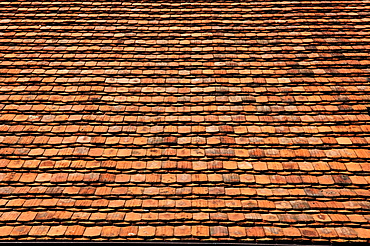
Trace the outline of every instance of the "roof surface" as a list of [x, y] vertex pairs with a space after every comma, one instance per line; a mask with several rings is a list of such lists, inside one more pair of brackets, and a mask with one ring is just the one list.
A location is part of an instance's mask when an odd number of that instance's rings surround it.
[[114, 2], [44, 1], [1, 2], [0, 137], [0, 240], [161, 240], [253, 242], [331, 243], [340, 242], [369, 242], [370, 236], [370, 174], [369, 58], [369, 1], [189, 1], [118, 1]]

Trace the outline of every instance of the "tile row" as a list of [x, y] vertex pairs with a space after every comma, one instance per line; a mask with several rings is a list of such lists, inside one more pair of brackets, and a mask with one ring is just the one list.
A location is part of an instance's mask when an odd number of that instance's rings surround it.
[[[4, 37], [13, 36], [17, 38], [56, 38], [60, 37], [64, 38], [70, 36], [72, 37], [79, 36], [86, 38], [101, 38], [105, 39], [112, 38], [120, 38], [129, 40], [134, 39], [141, 40], [150, 36], [153, 39], [170, 39], [169, 36], [175, 39], [182, 39], [185, 37], [189, 40], [202, 38], [203, 39], [215, 38], [220, 39], [243, 39], [248, 40], [262, 37], [265, 39], [284, 39], [288, 40], [293, 39], [307, 39], [307, 33], [311, 33], [310, 37], [313, 38], [314, 42], [323, 42], [322, 38], [326, 38], [327, 32], [319, 31], [316, 29], [306, 29], [299, 31], [295, 28], [288, 32], [279, 31], [273, 32], [269, 32], [264, 29], [260, 30], [244, 30], [244, 32], [238, 32], [238, 28], [234, 28], [236, 29], [223, 32], [216, 32], [212, 29], [207, 32], [203, 32], [200, 30], [191, 33], [185, 34], [180, 30], [176, 32], [167, 29], [167, 32], [159, 31], [155, 32], [151, 31], [136, 30], [136, 33], [129, 29], [125, 32], [120, 31], [112, 32], [108, 30], [104, 31], [97, 31], [94, 33], [86, 34], [86, 32], [70, 31], [67, 30], [58, 32], [56, 30], [48, 32], [42, 30], [38, 31], [37, 30], [33, 31], [24, 30], [24, 32], [16, 32], [12, 30], [5, 30], [2, 33]], [[361, 32], [359, 31], [355, 32], [343, 31], [343, 26], [338, 26], [337, 29], [332, 29], [330, 33], [336, 38], [342, 37], [346, 37], [349, 35], [356, 35], [353, 44], [362, 43], [361, 41], [368, 36], [369, 32]], [[359, 51], [351, 51], [354, 53], [347, 53], [347, 55], [358, 53], [365, 58], [367, 53], [362, 53]], [[330, 29], [333, 27], [329, 25], [325, 29]], [[103, 53], [102, 51], [96, 50], [97, 53]], [[156, 17], [161, 19], [161, 14]], [[217, 29], [222, 30], [222, 27]]]
[[[364, 114], [317, 114], [313, 115], [305, 114], [274, 114], [270, 112], [265, 114], [261, 111], [258, 115], [252, 113], [256, 108], [252, 106], [221, 106], [222, 111], [216, 111], [217, 107], [208, 106], [210, 111], [204, 111], [203, 106], [195, 106], [193, 111], [189, 110], [193, 107], [177, 107], [181, 111], [177, 112], [168, 107], [170, 112], [166, 112], [165, 107], [158, 107], [157, 112], [145, 111], [137, 112], [138, 106], [129, 106], [120, 115], [118, 110], [125, 106], [102, 105], [102, 109], [107, 110], [105, 114], [92, 114], [88, 111], [84, 114], [65, 114], [70, 111], [73, 105], [65, 107], [68, 111], [58, 110], [60, 106], [48, 105], [38, 105], [44, 111], [30, 111], [31, 115], [25, 114], [23, 110], [5, 111], [0, 117], [2, 131], [7, 131], [11, 128], [20, 128], [13, 131], [38, 132], [84, 132], [84, 128], [97, 133], [112, 133], [119, 134], [134, 133], [143, 128], [145, 133], [159, 133], [179, 131], [180, 134], [194, 132], [207, 132], [215, 134], [219, 132], [233, 132], [237, 134], [290, 133], [342, 133], [369, 132], [369, 127], [366, 123], [370, 117], [365, 106], [358, 107]], [[206, 113], [211, 112], [214, 114], [201, 115], [202, 111]], [[244, 108], [251, 110], [241, 114]], [[94, 105], [87, 105], [86, 107], [94, 108]], [[148, 110], [153, 107], [142, 106]], [[37, 108], [37, 104], [31, 107]]]
[[270, 241], [275, 238], [282, 237], [286, 240], [293, 238], [297, 238], [301, 239], [308, 238], [321, 238], [325, 242], [333, 238], [354, 239], [363, 239], [359, 242], [366, 242], [369, 238], [370, 229], [362, 228], [339, 227], [335, 228], [299, 228], [288, 227], [284, 228], [278, 227], [237, 227], [215, 226], [128, 226], [124, 227], [110, 226], [97, 226], [87, 227], [75, 225], [76, 226], [55, 226], [41, 225], [39, 226], [5, 226], [1, 227], [0, 234], [3, 238], [27, 236], [30, 237], [59, 237], [64, 238], [82, 237], [86, 239], [99, 237], [106, 238], [114, 238], [117, 240], [122, 240], [126, 238], [155, 238], [158, 240], [174, 237], [179, 238], [196, 238], [209, 237], [214, 240], [218, 238], [243, 238], [247, 237], [253, 239], [261, 238], [261, 242], [266, 241]]
[[[26, 223], [30, 221], [43, 222], [46, 224], [50, 221], [65, 225], [71, 220], [81, 225], [90, 225], [94, 223], [98, 224], [104, 222], [111, 224], [121, 224], [126, 223], [135, 224], [161, 224], [157, 221], [164, 221], [169, 225], [180, 224], [181, 220], [183, 225], [196, 224], [213, 225], [218, 223], [222, 225], [231, 224], [245, 225], [250, 226], [251, 222], [257, 222], [261, 225], [272, 225], [273, 223], [290, 224], [295, 224], [300, 223], [306, 226], [310, 224], [314, 227], [325, 225], [329, 226], [335, 223], [350, 223], [363, 224], [366, 228], [366, 223], [370, 223], [370, 217], [366, 215], [340, 214], [332, 213], [334, 214], [270, 214], [248, 213], [237, 212], [227, 213], [223, 212], [213, 213], [200, 212], [194, 213], [185, 213], [163, 212], [159, 213], [153, 212], [115, 212], [111, 213], [93, 212], [78, 212], [62, 211], [58, 211], [36, 212], [32, 211], [24, 212], [2, 212], [0, 219], [0, 225], [8, 224], [16, 222], [22, 223]], [[118, 208], [119, 202], [114, 200], [115, 204]], [[57, 202], [57, 206], [63, 202]]]
[[[203, 183], [208, 182], [213, 183], [214, 187], [193, 187], [193, 190], [198, 190], [204, 194], [232, 194], [232, 192], [244, 194], [238, 190], [243, 188], [225, 188], [223, 183], [236, 185], [245, 184], [261, 184], [265, 185], [274, 184], [301, 185], [305, 184], [320, 185], [335, 185], [339, 186], [366, 185], [370, 184], [370, 177], [366, 176], [340, 174], [324, 175], [276, 175], [260, 175], [232, 173], [194, 174], [185, 173], [177, 174], [125, 174], [103, 173], [72, 173], [56, 172], [56, 169], [53, 173], [41, 172], [30, 172], [24, 173], [4, 172], [0, 173], [0, 182], [11, 182], [30, 183], [34, 184], [39, 183], [87, 182], [112, 183], [125, 186], [134, 183], [151, 183], [152, 185], [165, 184], [169, 184], [190, 185], [194, 186], [198, 183]], [[147, 188], [144, 193], [148, 194], [149, 190], [158, 194], [161, 188]], [[22, 161], [15, 161], [7, 165], [13, 168], [22, 164]], [[194, 162], [193, 170], [204, 170], [197, 167]], [[229, 169], [230, 171], [232, 163], [230, 163]], [[310, 164], [306, 164], [306, 168], [309, 167]], [[112, 190], [112, 188], [108, 189], [105, 190]]]
[[[3, 177], [3, 182], [10, 181], [18, 181], [21, 175], [20, 169], [24, 169], [29, 171], [29, 169], [61, 171], [61, 170], [74, 171], [76, 176], [81, 177], [79, 173], [82, 170], [93, 170], [97, 169], [106, 172], [112, 170], [128, 171], [132, 173], [136, 171], [146, 170], [150, 171], [153, 175], [157, 172], [165, 172], [177, 170], [181, 172], [184, 170], [194, 170], [200, 172], [203, 170], [209, 172], [220, 170], [238, 171], [242, 170], [244, 174], [260, 174], [269, 175], [279, 174], [284, 171], [283, 175], [288, 175], [292, 172], [298, 172], [300, 176], [303, 173], [310, 173], [310, 175], [319, 176], [324, 173], [332, 175], [347, 174], [355, 175], [353, 179], [355, 183], [360, 184], [361, 177], [370, 171], [369, 165], [365, 162], [350, 162], [346, 161], [342, 162], [315, 161], [285, 162], [280, 161], [272, 162], [239, 161], [227, 160], [195, 161], [187, 160], [183, 161], [173, 160], [148, 160], [142, 160], [138, 161], [128, 160], [119, 161], [110, 159], [108, 160], [70, 160], [66, 159], [60, 160], [43, 160], [31, 159], [27, 160], [17, 159], [4, 159], [0, 159], [1, 167], [8, 170], [17, 169], [17, 173], [13, 173], [7, 178]], [[312, 177], [309, 182], [315, 182], [316, 178]], [[302, 180], [307, 180], [307, 176], [301, 176]], [[100, 176], [99, 172], [93, 175]], [[203, 176], [193, 176], [198, 178]]]
[[[118, 97], [113, 101], [106, 103], [102, 101], [96, 103], [80, 101], [70, 102], [63, 102], [56, 104], [35, 101], [31, 103], [17, 104], [12, 103], [0, 104], [0, 109], [3, 114], [0, 120], [6, 122], [12, 119], [14, 123], [21, 122], [45, 123], [54, 121], [63, 124], [68, 124], [71, 122], [80, 122], [77, 124], [86, 124], [86, 121], [90, 122], [95, 119], [97, 124], [111, 121], [121, 125], [123, 125], [134, 122], [142, 123], [163, 122], [162, 124], [195, 124], [210, 123], [217, 125], [233, 122], [238, 125], [248, 125], [260, 122], [264, 125], [276, 122], [295, 122], [298, 126], [317, 123], [317, 126], [327, 122], [336, 122], [341, 127], [339, 124], [366, 121], [369, 117], [368, 112], [370, 105], [363, 101], [356, 105], [356, 102], [347, 103], [342, 102], [331, 105], [327, 102], [319, 103], [314, 106], [308, 103], [294, 104], [287, 106], [274, 103], [255, 103], [258, 105], [247, 105], [250, 103], [243, 101], [235, 101], [231, 103], [224, 103], [220, 101], [195, 103], [197, 102], [144, 102], [151, 99], [145, 99], [132, 103], [125, 101], [124, 97]], [[164, 100], [171, 100], [170, 97]], [[127, 102], [120, 102], [122, 100]]]
[[91, 146], [91, 144], [108, 145], [133, 145], [147, 147], [154, 145], [180, 145], [187, 145], [193, 148], [197, 145], [232, 145], [237, 148], [242, 147], [250, 148], [256, 146], [263, 145], [278, 146], [282, 148], [296, 145], [303, 146], [307, 145], [312, 148], [321, 148], [320, 146], [327, 148], [331, 145], [357, 145], [370, 145], [370, 137], [324, 137], [326, 138], [318, 137], [237, 137], [221, 136], [203, 137], [199, 136], [193, 137], [177, 137], [173, 136], [161, 137], [128, 137], [114, 136], [110, 137], [81, 135], [72, 137], [68, 136], [39, 136], [25, 135], [17, 136], [13, 134], [9, 136], [0, 136], [0, 145], [22, 145], [25, 147], [30, 147], [26, 145], [35, 145], [39, 144], [43, 145], [80, 144], [87, 144]]
[[[214, 52], [218, 54], [225, 52], [231, 52], [257, 55], [256, 52], [264, 52], [259, 56], [263, 57], [267, 54], [280, 54], [280, 57], [291, 58], [291, 53], [281, 54], [280, 51], [290, 51], [294, 52], [303, 51], [316, 51], [316, 56], [320, 57], [320, 53], [327, 53], [329, 49], [332, 52], [341, 52], [343, 60], [320, 62], [318, 61], [293, 63], [295, 62], [271, 62], [267, 63], [257, 62], [235, 62], [235, 66], [273, 67], [277, 67], [289, 65], [314, 65], [318, 66], [333, 65], [366, 65], [367, 59], [363, 61], [358, 61], [348, 56], [348, 54], [357, 53], [361, 56], [369, 53], [370, 49], [370, 45], [356, 45], [336, 46], [312, 45], [313, 39], [306, 38], [301, 41], [307, 44], [295, 45], [297, 44], [281, 43], [280, 45], [275, 43], [273, 47], [254, 47], [255, 43], [238, 44], [223, 46], [219, 43], [209, 43], [207, 47], [203, 47], [203, 44], [191, 44], [190, 40], [184, 41], [178, 41], [178, 44], [167, 43], [162, 41], [158, 44], [145, 43], [141, 44], [137, 41], [132, 44], [119, 43], [118, 45], [97, 45], [93, 46], [89, 45], [64, 44], [60, 45], [39, 45], [18, 45], [15, 44], [11, 46], [2, 45], [2, 52], [12, 54], [15, 52], [29, 52], [46, 51], [52, 54], [57, 51], [62, 53], [66, 52], [87, 53], [98, 50], [102, 51], [127, 53], [146, 52], [162, 52], [197, 53], [197, 55], [204, 53], [211, 54]], [[59, 62], [49, 63], [45, 61], [33, 61], [29, 63], [23, 62], [13, 62], [9, 65], [19, 66], [24, 65], [32, 66], [38, 64], [45, 66], [86, 66], [90, 67], [101, 66], [140, 66], [142, 64], [148, 67], [155, 66], [166, 66], [160, 63], [153, 62], [146, 64], [142, 62], [123, 63], [116, 61], [109, 62], [107, 61], [92, 61], [88, 63], [80, 62]], [[178, 62], [172, 61], [167, 66], [200, 66], [204, 65], [211, 66], [217, 66], [217, 64], [202, 62], [195, 63], [189, 62]], [[361, 49], [361, 53], [353, 50]], [[4, 58], [13, 57], [5, 55]]]
[[[105, 95], [50, 95], [30, 94], [26, 95], [6, 94], [0, 95], [0, 103], [8, 102], [13, 107], [12, 103], [21, 101], [30, 103], [55, 102], [80, 102], [78, 104], [95, 102], [93, 104], [102, 103], [108, 104], [111, 102], [130, 103], [133, 107], [137, 102], [148, 103], [183, 103], [212, 104], [217, 103], [221, 103], [229, 105], [241, 103], [251, 103], [255, 102], [260, 103], [265, 102], [284, 103], [288, 103], [292, 106], [298, 103], [309, 105], [315, 103], [319, 105], [309, 106], [307, 110], [318, 111], [315, 107], [319, 107], [320, 104], [328, 104], [331, 102], [336, 102], [336, 104], [356, 104], [360, 101], [367, 101], [370, 105], [370, 96], [365, 94], [351, 95], [309, 95], [305, 96], [284, 94], [275, 96], [269, 95], [264, 96], [260, 95], [252, 96], [251, 93], [241, 92], [235, 95], [227, 89], [223, 90], [217, 90], [199, 93], [214, 93], [219, 92], [227, 95], [217, 96], [211, 95], [203, 96], [199, 96], [188, 94], [177, 96], [171, 94], [164, 96], [151, 95], [148, 93], [161, 93], [159, 88], [154, 92], [155, 88], [145, 88], [139, 93], [144, 95], [137, 95], [130, 93], [135, 95], [112, 95], [117, 93], [114, 87], [110, 92], [108, 87], [104, 89]], [[324, 105], [321, 110], [332, 111], [339, 111], [338, 106], [332, 105]], [[279, 106], [281, 111], [297, 111], [295, 107], [289, 108], [289, 106]], [[252, 105], [247, 111], [260, 111], [255, 106], [255, 110]], [[68, 92], [76, 92], [76, 88], [66, 88]], [[60, 88], [54, 87], [55, 91], [62, 92], [64, 88]], [[84, 90], [88, 91], [89, 87], [83, 88], [78, 88], [82, 93]], [[361, 108], [356, 105], [357, 107], [351, 106], [348, 110]], [[124, 89], [118, 93], [125, 93]], [[5, 105], [2, 110], [7, 109]], [[279, 108], [277, 104], [275, 108]], [[27, 109], [32, 111], [32, 108]], [[190, 91], [190, 88], [186, 90]]]
[[217, 148], [208, 148], [196, 149], [183, 148], [179, 149], [171, 148], [150, 148], [146, 149], [140, 148], [92, 148], [88, 147], [52, 148], [5, 148], [0, 149], [0, 155], [4, 156], [25, 156], [34, 157], [41, 156], [45, 157], [58, 156], [68, 156], [81, 157], [83, 156], [96, 158], [97, 157], [121, 158], [136, 157], [148, 157], [150, 158], [175, 156], [179, 158], [187, 158], [191, 157], [196, 158], [201, 158], [205, 157], [214, 158], [218, 157], [239, 158], [264, 158], [283, 159], [320, 158], [339, 159], [343, 158], [348, 159], [370, 159], [370, 149], [271, 149], [253, 148], [249, 149]]
[[[85, 187], [81, 188], [84, 193], [78, 194], [71, 192], [73, 188], [36, 186], [34, 187], [21, 187], [25, 194], [28, 190], [32, 196], [16, 198], [11, 192], [15, 188], [11, 188], [7, 194], [13, 198], [1, 199], [1, 203], [7, 206], [1, 209], [4, 216], [3, 221], [8, 220], [10, 221], [15, 220], [23, 213], [28, 214], [37, 214], [31, 211], [44, 211], [40, 213], [49, 216], [49, 220], [53, 219], [54, 214], [58, 214], [63, 213], [73, 215], [65, 210], [76, 212], [86, 212], [99, 211], [102, 215], [106, 216], [118, 209], [120, 211], [131, 211], [156, 212], [172, 213], [172, 215], [187, 213], [187, 217], [191, 219], [192, 213], [210, 213], [216, 212], [239, 213], [236, 211], [248, 211], [256, 214], [263, 213], [284, 214], [290, 211], [289, 215], [294, 216], [299, 212], [304, 213], [299, 220], [304, 221], [312, 221], [314, 216], [319, 222], [330, 222], [333, 220], [327, 215], [317, 216], [318, 214], [339, 213], [343, 215], [342, 221], [349, 221], [344, 214], [349, 215], [362, 215], [368, 219], [369, 215], [370, 204], [367, 200], [369, 191], [365, 189], [361, 190], [365, 195], [361, 197], [361, 200], [353, 200], [346, 198], [340, 201], [329, 201], [326, 199], [317, 200], [310, 197], [303, 197], [305, 200], [299, 200], [302, 195], [297, 192], [293, 195], [284, 195], [290, 197], [286, 201], [283, 196], [278, 199], [271, 199], [273, 194], [268, 195], [264, 194], [258, 196], [258, 199], [249, 195], [245, 195], [242, 197], [229, 197], [229, 199], [221, 198], [216, 199], [207, 197], [201, 198], [197, 195], [193, 196], [184, 189], [177, 197], [184, 195], [192, 196], [194, 198], [178, 199], [169, 199], [165, 196], [158, 196], [157, 200], [150, 197], [141, 199], [131, 197], [142, 194], [143, 187], [131, 187], [131, 194], [120, 194], [120, 189], [125, 190], [127, 188], [115, 188], [118, 195], [106, 196], [109, 199], [105, 199], [102, 195], [94, 195], [95, 188]], [[60, 198], [44, 198], [53, 195], [62, 195], [65, 189], [69, 189], [69, 193]], [[330, 196], [336, 190], [326, 189], [326, 194]], [[339, 192], [334, 197], [340, 197]], [[365, 222], [360, 216], [360, 222]], [[268, 193], [272, 189], [265, 189]], [[229, 221], [224, 216], [225, 222]], [[45, 196], [40, 198], [33, 198], [43, 196]], [[258, 219], [258, 215], [254, 216]]]
[[236, 68], [227, 70], [219, 69], [190, 69], [184, 70], [180, 69], [148, 69], [144, 70], [138, 69], [126, 70], [121, 70], [116, 67], [118, 69], [92, 69], [94, 70], [86, 69], [33, 69], [0, 69], [0, 74], [5, 74], [9, 76], [13, 76], [19, 74], [48, 74], [67, 75], [74, 76], [90, 74], [96, 76], [102, 75], [106, 76], [123, 75], [131, 75], [136, 76], [140, 75], [151, 76], [188, 76], [188, 77], [197, 75], [214, 76], [232, 76], [239, 75], [243, 76], [252, 75], [262, 75], [269, 76], [274, 75], [297, 76], [312, 74], [312, 76], [325, 74], [329, 75], [344, 74], [355, 74], [367, 76], [370, 72], [369, 69], [346, 68], [334, 69], [307, 69], [303, 68], [286, 70], [286, 69], [257, 69]]

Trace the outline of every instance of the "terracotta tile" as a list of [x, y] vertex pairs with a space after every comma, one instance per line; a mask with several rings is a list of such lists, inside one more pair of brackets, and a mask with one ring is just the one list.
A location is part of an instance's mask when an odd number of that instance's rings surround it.
[[263, 220], [270, 221], [279, 221], [279, 219], [277, 215], [271, 214], [262, 214], [261, 216]]
[[125, 220], [128, 221], [140, 221], [141, 219], [141, 214], [137, 213], [127, 213], [125, 217]]
[[349, 218], [350, 221], [358, 223], [365, 223], [368, 221], [361, 215], [351, 214], [347, 214], [349, 215], [345, 215]]
[[177, 174], [176, 177], [176, 181], [180, 183], [186, 183], [191, 182], [191, 175], [187, 174]]
[[156, 227], [156, 236], [159, 237], [173, 237], [174, 233], [174, 227], [172, 226], [159, 226], [161, 227]]
[[15, 200], [10, 200], [10, 201], [6, 203], [6, 207], [21, 207], [25, 201], [25, 199], [13, 199]]
[[285, 236], [292, 237], [300, 237], [301, 235], [301, 234], [298, 228], [291, 227], [289, 228], [283, 228], [283, 232]]
[[29, 231], [29, 235], [32, 236], [45, 236], [48, 232], [50, 228], [50, 226], [33, 226], [31, 230]]
[[245, 220], [245, 218], [244, 214], [240, 213], [228, 213], [228, 219], [231, 221], [241, 221]]
[[37, 212], [28, 211], [26, 212], [21, 213], [19, 217], [16, 219], [19, 221], [33, 221], [35, 218], [37, 214]]
[[342, 238], [357, 238], [357, 233], [354, 229], [347, 227], [341, 227], [339, 228], [335, 228], [336, 232], [337, 232], [339, 237]]
[[338, 234], [337, 234], [335, 229], [331, 228], [317, 228], [317, 231], [321, 237], [328, 238], [333, 238], [338, 237]]
[[370, 229], [360, 228], [354, 228], [354, 229], [357, 234], [358, 238], [364, 239], [368, 239], [370, 238], [369, 231], [370, 233]]
[[119, 235], [123, 237], [132, 237], [138, 235], [138, 229], [140, 229], [136, 226], [130, 226], [126, 227], [121, 227], [120, 233]]
[[13, 212], [5, 212], [1, 215], [0, 220], [1, 221], [13, 221], [17, 220], [17, 218], [22, 214], [19, 212], [15, 212], [15, 211]]
[[[155, 235], [156, 229], [155, 227], [149, 226], [139, 226], [138, 233], [137, 235], [139, 236], [146, 237], [153, 237]], [[121, 231], [122, 233], [122, 230]]]
[[265, 230], [261, 227], [247, 227], [246, 230], [247, 236], [250, 237], [255, 238], [264, 237], [265, 235]]
[[341, 138], [336, 138], [336, 142], [337, 140], [338, 144], [343, 145], [351, 145], [352, 143], [350, 139], [351, 138], [343, 137], [339, 137]]
[[119, 234], [121, 229], [119, 227], [113, 226], [106, 226], [102, 228], [101, 235], [103, 237], [117, 237]]
[[28, 235], [28, 234], [32, 227], [30, 226], [16, 226], [18, 227], [14, 227], [10, 234], [12, 236], [24, 236]]
[[314, 237], [314, 238], [319, 237], [319, 235], [316, 229], [314, 228], [301, 228], [299, 229], [303, 237], [305, 237], [309, 238]]
[[102, 227], [87, 227], [84, 232], [83, 235], [86, 237], [96, 237], [100, 236], [102, 231]]
[[331, 222], [332, 220], [328, 214], [314, 214], [313, 217], [315, 221], [322, 222]]
[[[114, 212], [116, 213], [111, 213], [107, 214], [106, 220], [109, 221], [122, 221], [125, 215], [125, 213], [121, 212]], [[122, 203], [120, 202], [124, 203], [126, 201], [117, 201], [117, 203]], [[116, 206], [119, 207], [123, 207], [123, 205], [121, 206]], [[110, 204], [112, 202], [111, 200]]]
[[266, 236], [275, 237], [280, 237], [284, 235], [284, 233], [282, 229], [277, 227], [265, 227], [262, 229], [264, 229]]
[[231, 237], [246, 237], [246, 232], [245, 228], [241, 227], [230, 227], [229, 229], [229, 233]]
[[211, 227], [210, 228], [210, 235], [213, 237], [224, 237], [229, 235], [229, 233], [227, 227], [221, 226], [213, 226]]
[[117, 153], [117, 156], [121, 157], [130, 156], [131, 156], [132, 150], [130, 149], [119, 149]]
[[14, 228], [13, 226], [2, 226], [0, 232], [0, 236], [4, 237], [8, 237], [11, 233]]

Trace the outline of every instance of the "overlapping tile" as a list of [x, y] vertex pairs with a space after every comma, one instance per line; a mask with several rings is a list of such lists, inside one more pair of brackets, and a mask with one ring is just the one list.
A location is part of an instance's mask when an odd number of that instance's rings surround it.
[[370, 239], [369, 188], [370, 178], [369, 74], [368, 3], [364, 1], [318, 1], [288, 2], [260, 1], [238, 2], [234, 1], [154, 2], [61, 2], [2, 2], [0, 61], [0, 229], [0, 240], [166, 240], [257, 242], [333, 243], [368, 243]]

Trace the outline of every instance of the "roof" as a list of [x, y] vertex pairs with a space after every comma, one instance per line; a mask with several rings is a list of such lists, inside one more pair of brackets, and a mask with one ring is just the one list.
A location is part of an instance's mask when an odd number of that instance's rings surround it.
[[117, 1], [1, 2], [0, 137], [0, 240], [99, 241], [174, 241], [274, 243], [284, 242], [314, 244], [325, 243], [365, 243], [370, 241], [369, 210], [370, 157], [369, 6], [368, 1], [199, 1], [184, 2], [172, 1]]

